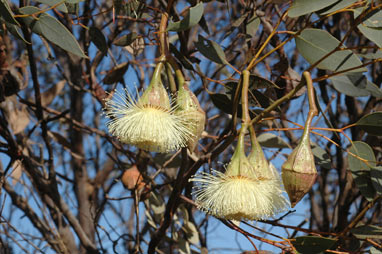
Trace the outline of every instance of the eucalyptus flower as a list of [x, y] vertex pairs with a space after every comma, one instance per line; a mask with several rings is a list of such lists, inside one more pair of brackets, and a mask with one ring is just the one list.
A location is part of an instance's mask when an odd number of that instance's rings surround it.
[[[246, 156], [244, 150], [244, 132], [242, 129], [237, 146], [225, 173], [214, 170], [212, 170], [212, 174], [202, 173], [191, 178], [190, 181], [196, 182], [193, 193], [196, 197], [196, 202], [201, 210], [219, 218], [235, 220], [263, 220], [287, 209], [289, 203], [283, 195], [280, 179], [276, 177], [270, 177], [274, 174], [275, 170], [268, 167], [265, 169], [259, 169], [250, 162]], [[269, 170], [274, 170], [268, 174], [262, 173]]]
[[137, 146], [139, 148], [149, 151], [165, 153], [178, 150], [179, 148], [187, 146], [187, 142], [193, 135], [190, 131], [186, 120], [175, 113], [176, 107], [170, 100], [168, 94], [161, 81], [160, 74], [163, 64], [159, 63], [156, 68], [149, 86], [145, 91], [140, 98], [136, 99], [126, 90], [124, 95], [116, 91], [114, 98], [106, 101], [106, 116], [110, 118], [107, 124], [110, 133], [120, 139], [121, 142]]

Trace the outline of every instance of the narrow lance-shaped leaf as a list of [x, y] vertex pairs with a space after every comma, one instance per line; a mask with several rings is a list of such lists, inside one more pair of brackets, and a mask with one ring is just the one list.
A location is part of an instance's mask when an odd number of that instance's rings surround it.
[[16, 20], [12, 11], [10, 8], [8, 3], [7, 0], [0, 0], [0, 15], [5, 21], [14, 25], [20, 26], [20, 25]]
[[[87, 58], [75, 38], [67, 28], [55, 18], [43, 12], [37, 19], [31, 17], [23, 18], [27, 24], [31, 27], [32, 31], [44, 37], [51, 42], [55, 44], [65, 50], [78, 56]], [[41, 10], [37, 8], [32, 6], [27, 6], [19, 9], [22, 14], [33, 14]]]
[[201, 2], [195, 6], [190, 8], [185, 18], [180, 21], [176, 22], [170, 22], [167, 29], [169, 31], [183, 31], [188, 29], [194, 26], [199, 22], [203, 15], [204, 10], [203, 3], [204, 2]]

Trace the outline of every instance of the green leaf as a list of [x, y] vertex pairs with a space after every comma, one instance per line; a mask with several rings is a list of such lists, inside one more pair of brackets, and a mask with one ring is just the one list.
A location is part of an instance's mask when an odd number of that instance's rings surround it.
[[[27, 24], [31, 27], [32, 31], [42, 36], [51, 42], [55, 44], [65, 50], [78, 56], [82, 57], [87, 58], [87, 57], [83, 52], [76, 39], [66, 27], [56, 19], [49, 15], [45, 13], [41, 13], [37, 20], [32, 17], [23, 18]], [[41, 10], [31, 6], [25, 6], [27, 7], [20, 8], [20, 12], [24, 14], [33, 14]]]
[[382, 52], [381, 50], [377, 50], [377, 51], [373, 53], [359, 54], [357, 54], [361, 57], [363, 57], [367, 59], [375, 59], [382, 58]]
[[273, 82], [269, 80], [255, 74], [251, 74], [250, 76], [250, 80], [249, 87], [250, 89], [254, 89], [271, 88], [275, 88], [280, 89], [280, 87], [278, 86]]
[[232, 114], [232, 102], [230, 98], [225, 94], [215, 93], [211, 93], [210, 96], [213, 103], [217, 108], [228, 114]]
[[350, 232], [358, 238], [360, 239], [364, 239], [368, 238], [373, 239], [382, 239], [382, 227], [380, 227], [373, 225], [366, 225], [351, 229]]
[[322, 0], [318, 1], [306, 0], [294, 0], [288, 14], [289, 17], [296, 17], [300, 16], [320, 10], [324, 8], [337, 2], [339, 0]]
[[257, 137], [259, 144], [264, 147], [275, 148], [290, 148], [289, 144], [283, 139], [280, 137], [274, 134], [270, 133], [263, 133]]
[[375, 190], [376, 190], [377, 194], [382, 196], [382, 166], [378, 166], [376, 167], [372, 167], [370, 172], [371, 178], [372, 183]]
[[255, 15], [251, 17], [247, 23], [246, 28], [246, 34], [252, 37], [255, 36], [256, 33], [259, 27], [260, 23], [260, 18]]
[[[370, 167], [376, 167], [376, 160], [372, 148], [367, 144], [361, 141], [355, 141], [352, 146], [349, 150], [352, 154], [348, 153], [348, 159], [349, 167], [352, 173], [353, 178], [362, 195], [368, 200], [371, 201], [375, 195], [375, 191], [372, 184], [371, 180], [370, 171]], [[359, 157], [368, 161], [368, 164], [367, 164], [351, 154], [357, 155]]]
[[95, 27], [90, 27], [89, 31], [90, 39], [95, 45], [103, 54], [107, 54], [107, 48], [108, 50], [106, 39], [102, 32], [102, 31]]
[[325, 15], [342, 9], [358, 1], [359, 0], [340, 0], [342, 1], [338, 1], [334, 4], [324, 9], [319, 12], [320, 15]]
[[116, 66], [110, 70], [108, 72], [104, 78], [103, 81], [104, 84], [113, 84], [123, 79], [123, 76], [128, 69], [129, 65], [128, 62], [126, 62]]
[[[63, 1], [59, 0], [34, 0], [36, 1], [40, 3], [41, 3], [45, 4], [49, 6], [53, 6]], [[68, 13], [68, 10], [65, 4], [66, 3], [63, 3], [55, 7], [58, 10], [65, 13]]]
[[186, 221], [183, 227], [184, 232], [185, 231], [187, 238], [187, 239], [191, 244], [198, 245], [200, 241], [198, 231], [196, 227], [192, 222], [188, 221]]
[[196, 25], [199, 22], [203, 15], [204, 10], [203, 3], [204, 2], [200, 2], [200, 3], [190, 8], [185, 18], [180, 21], [176, 22], [170, 22], [167, 29], [169, 31], [178, 31], [176, 32], [187, 30], [192, 27]]
[[[340, 42], [334, 37], [326, 31], [318, 29], [305, 29], [300, 35], [295, 38], [297, 48], [301, 54], [310, 64], [314, 64], [333, 50], [338, 46]], [[333, 53], [318, 64], [316, 68], [334, 71], [342, 71], [347, 69], [356, 67], [362, 65], [362, 63], [358, 57], [350, 50], [341, 50]], [[368, 70], [364, 68], [360, 68], [349, 71], [351, 72], [363, 72]]]
[[371, 247], [369, 251], [370, 251], [370, 254], [381, 254], [382, 253], [382, 249], [378, 249], [374, 247]]
[[116, 39], [113, 43], [114, 45], [124, 47], [129, 45], [137, 38], [137, 34], [134, 32], [133, 32]]
[[302, 253], [306, 254], [304, 253], [314, 254], [322, 252], [332, 247], [337, 241], [336, 239], [327, 238], [314, 236], [304, 236], [300, 237], [296, 237], [295, 241], [292, 241], [292, 243], [298, 252]]
[[21, 30], [18, 26], [13, 24], [6, 21], [5, 20], [5, 24], [9, 32], [17, 38], [21, 40], [25, 43], [30, 44], [30, 42], [26, 41], [22, 35]]
[[378, 98], [382, 98], [382, 89], [378, 87], [378, 86], [373, 83], [369, 81], [367, 81], [367, 84], [365, 89], [368, 91], [369, 91], [370, 95], [375, 97]]
[[345, 94], [349, 96], [357, 97], [370, 96], [370, 92], [366, 89], [367, 81], [366, 77], [360, 73], [352, 73], [347, 75], [339, 76], [334, 76], [330, 78], [332, 82], [335, 89], [341, 93]]
[[372, 135], [378, 136], [382, 136], [382, 112], [376, 112], [367, 115], [361, 118], [356, 124], [358, 126], [369, 134]]
[[170, 51], [181, 63], [186, 69], [194, 71], [194, 68], [191, 62], [180, 52], [177, 49], [174, 45], [170, 43], [169, 45]]
[[[378, 47], [382, 47], [382, 30], [378, 29], [382, 27], [382, 10], [380, 9], [366, 16], [362, 23], [360, 23], [357, 27], [364, 36], [375, 43]], [[365, 8], [358, 8], [354, 10], [354, 18], [356, 18], [361, 14], [364, 9]]]
[[20, 25], [14, 17], [14, 15], [11, 9], [10, 8], [7, 0], [0, 0], [0, 15], [5, 21], [14, 25], [20, 26]]
[[84, 1], [85, 0], [65, 0], [66, 3], [71, 4], [77, 4]]
[[331, 161], [329, 156], [327, 152], [315, 143], [312, 142], [311, 144], [312, 152], [314, 156], [315, 162], [315, 164], [322, 167], [326, 169], [331, 169]]
[[224, 51], [222, 49], [216, 42], [206, 39], [203, 36], [199, 35], [198, 37], [198, 41], [194, 43], [199, 52], [208, 59], [219, 64], [227, 64], [227, 62]]

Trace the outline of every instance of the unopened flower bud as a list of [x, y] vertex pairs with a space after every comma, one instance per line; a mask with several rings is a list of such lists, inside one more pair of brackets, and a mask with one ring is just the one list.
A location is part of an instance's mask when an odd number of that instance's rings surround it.
[[195, 95], [189, 89], [187, 84], [183, 84], [180, 88], [177, 95], [177, 104], [178, 108], [177, 113], [180, 116], [184, 117], [188, 124], [187, 125], [191, 134], [192, 134], [187, 141], [187, 145], [190, 151], [194, 150], [200, 138], [205, 126], [206, 116], [204, 111], [201, 107]]
[[143, 183], [143, 179], [141, 174], [138, 169], [136, 165], [133, 165], [131, 168], [126, 170], [123, 174], [121, 180], [125, 188], [130, 189], [128, 190], [138, 189], [142, 188], [145, 184]]
[[288, 194], [289, 198], [291, 202], [291, 206], [294, 207], [303, 197], [311, 188], [315, 182], [317, 176], [317, 172], [314, 161], [314, 156], [312, 152], [310, 144], [309, 131], [307, 125], [302, 137], [298, 145], [292, 152], [289, 156], [287, 160], [282, 166], [282, 177], [285, 188]]

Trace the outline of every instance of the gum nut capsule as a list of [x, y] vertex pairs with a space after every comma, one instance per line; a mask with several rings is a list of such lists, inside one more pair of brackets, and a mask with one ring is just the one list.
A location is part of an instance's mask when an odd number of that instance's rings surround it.
[[289, 156], [287, 160], [282, 166], [282, 178], [285, 190], [286, 190], [290, 200], [292, 208], [304, 197], [304, 196], [311, 188], [315, 182], [317, 176], [317, 172], [314, 161], [314, 157], [311, 149], [310, 144], [309, 136], [307, 135], [302, 138], [299, 144], [292, 152]]

